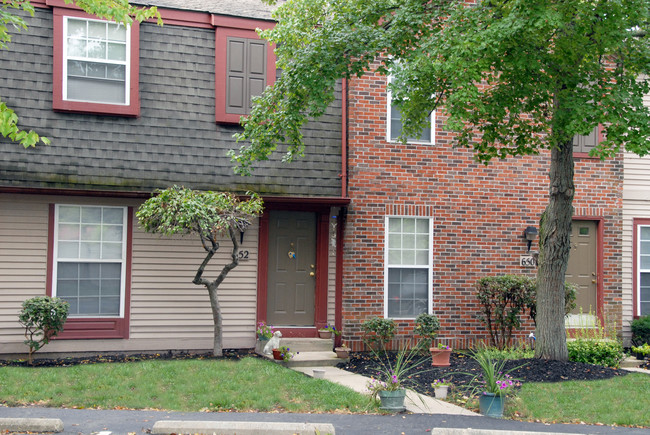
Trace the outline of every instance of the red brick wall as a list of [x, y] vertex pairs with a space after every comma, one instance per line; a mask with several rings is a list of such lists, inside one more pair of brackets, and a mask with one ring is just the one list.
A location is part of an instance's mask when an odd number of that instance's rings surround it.
[[[441, 320], [440, 341], [449, 342], [456, 348], [467, 348], [470, 343], [487, 338], [483, 324], [480, 320], [474, 284], [479, 277], [509, 273], [534, 275], [536, 269], [519, 267], [519, 258], [528, 252], [522, 231], [529, 225], [538, 226], [540, 216], [547, 203], [549, 158], [547, 153], [534, 157], [510, 158], [504, 161], [495, 160], [487, 166], [473, 162], [471, 149], [453, 149], [453, 135], [443, 130], [444, 116], [438, 111], [435, 123], [435, 144], [400, 144], [386, 142], [386, 77], [369, 74], [349, 82], [348, 168], [350, 205], [345, 230], [343, 281], [343, 318], [344, 340], [356, 350], [362, 349], [361, 321], [374, 316], [384, 316], [384, 224], [386, 215], [397, 214], [433, 216], [433, 280], [431, 292], [434, 313]], [[622, 157], [604, 162], [588, 158], [576, 158], [576, 175], [575, 216], [600, 218], [604, 226], [603, 255], [604, 284], [602, 294], [607, 313], [621, 315], [621, 237]], [[413, 321], [398, 321], [401, 340], [410, 337]], [[524, 338], [533, 328], [529, 321], [517, 337]], [[536, 240], [530, 251], [539, 251]], [[408, 210], [397, 209], [404, 205]]]

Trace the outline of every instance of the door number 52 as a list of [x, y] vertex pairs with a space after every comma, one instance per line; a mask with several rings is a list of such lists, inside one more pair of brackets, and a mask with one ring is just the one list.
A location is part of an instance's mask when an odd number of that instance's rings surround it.
[[249, 251], [247, 250], [242, 250], [238, 252], [238, 257], [240, 261], [245, 261], [249, 260]]

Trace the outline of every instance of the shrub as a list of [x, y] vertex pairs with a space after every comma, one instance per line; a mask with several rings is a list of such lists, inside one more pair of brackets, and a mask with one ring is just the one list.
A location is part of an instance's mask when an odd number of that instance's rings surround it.
[[[476, 285], [477, 289], [477, 296], [482, 307], [481, 310], [482, 314], [480, 318], [485, 322], [490, 335], [491, 344], [499, 349], [503, 349], [512, 345], [512, 332], [521, 326], [520, 316], [527, 310], [530, 317], [535, 321], [536, 311], [536, 280], [530, 277], [513, 275], [503, 275], [492, 277], [485, 277], [478, 280]], [[575, 308], [575, 301], [577, 293], [575, 285], [565, 282], [565, 313], [567, 314]]]
[[415, 323], [414, 332], [419, 335], [426, 338], [425, 340], [429, 341], [429, 345], [432, 345], [435, 338], [440, 327], [440, 323], [438, 318], [432, 314], [422, 313], [416, 317]]
[[578, 339], [567, 342], [568, 353], [570, 361], [601, 365], [608, 367], [618, 368], [624, 356], [622, 344], [616, 340], [603, 340]]
[[477, 289], [477, 296], [481, 305], [481, 319], [485, 322], [490, 335], [491, 344], [500, 350], [512, 344], [512, 330], [520, 327], [521, 323], [519, 316], [531, 303], [535, 286], [535, 280], [526, 276], [504, 275], [492, 277], [486, 277], [479, 279], [476, 285]]
[[387, 343], [391, 341], [395, 334], [396, 328], [395, 322], [391, 319], [385, 318], [375, 317], [361, 323], [366, 336], [366, 339], [372, 342], [378, 342], [384, 348]]
[[632, 340], [635, 344], [640, 345], [646, 343], [650, 343], [650, 315], [646, 315], [633, 320], [630, 325], [632, 333]]
[[63, 327], [68, 315], [69, 305], [67, 302], [55, 297], [44, 296], [26, 300], [22, 305], [22, 309], [19, 315], [19, 321], [25, 328], [25, 343], [29, 348], [29, 363], [33, 364], [33, 353], [41, 349], [44, 345], [49, 343], [49, 340], [63, 330]]

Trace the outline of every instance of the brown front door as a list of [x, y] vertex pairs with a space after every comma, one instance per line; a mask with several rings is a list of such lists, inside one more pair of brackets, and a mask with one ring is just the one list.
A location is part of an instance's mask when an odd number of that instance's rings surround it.
[[267, 302], [267, 323], [277, 326], [314, 326], [315, 299], [316, 231], [316, 214], [311, 212], [271, 211], [269, 215], [268, 283]]
[[571, 250], [566, 275], [566, 281], [573, 283], [578, 285], [578, 292], [576, 302], [576, 307], [572, 314], [591, 314], [596, 315], [597, 305], [597, 223], [593, 221], [586, 221], [574, 220], [572, 224], [571, 241]]

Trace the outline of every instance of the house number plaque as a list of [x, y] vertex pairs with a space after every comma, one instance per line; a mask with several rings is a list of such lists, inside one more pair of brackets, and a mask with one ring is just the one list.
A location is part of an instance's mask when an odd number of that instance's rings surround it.
[[249, 259], [249, 251], [247, 250], [240, 250], [238, 253], [238, 257], [239, 261], [248, 261]]
[[537, 267], [537, 257], [532, 255], [524, 255], [520, 257], [520, 266], [532, 268]]

